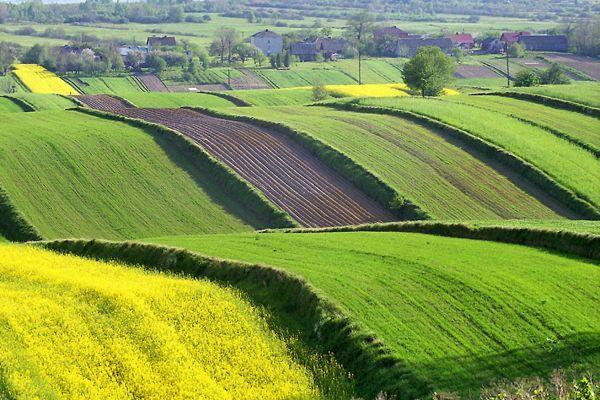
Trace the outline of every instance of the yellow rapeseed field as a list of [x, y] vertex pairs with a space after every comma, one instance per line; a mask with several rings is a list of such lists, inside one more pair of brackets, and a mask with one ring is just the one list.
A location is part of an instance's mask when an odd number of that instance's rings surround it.
[[73, 95], [79, 94], [76, 90], [58, 76], [39, 65], [35, 64], [15, 64], [13, 67], [13, 73], [31, 92], [36, 93], [52, 94]]
[[[369, 97], [373, 98], [382, 97], [403, 97], [410, 96], [410, 90], [406, 84], [402, 83], [390, 83], [388, 84], [374, 84], [352, 85], [325, 85], [324, 87], [327, 92], [334, 97], [360, 97], [364, 98]], [[443, 95], [457, 95], [460, 93], [453, 89], [445, 88]], [[299, 89], [310, 90], [313, 88], [305, 85], [305, 87], [300, 87], [281, 89], [278, 90], [295, 90]]]
[[56, 253], [24, 245], [0, 244], [0, 398], [35, 399], [61, 398], [78, 399], [280, 399], [309, 399], [317, 396], [308, 372], [292, 361], [284, 343], [269, 331], [257, 311], [234, 291], [206, 282], [153, 273], [113, 263], [109, 264]]

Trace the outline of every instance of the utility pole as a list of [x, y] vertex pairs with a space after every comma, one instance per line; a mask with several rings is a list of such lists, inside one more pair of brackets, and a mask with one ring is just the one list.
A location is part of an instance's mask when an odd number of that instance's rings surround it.
[[506, 61], [507, 79], [507, 87], [510, 87], [510, 76], [509, 61], [508, 46], [508, 42], [505, 42], [505, 49]]

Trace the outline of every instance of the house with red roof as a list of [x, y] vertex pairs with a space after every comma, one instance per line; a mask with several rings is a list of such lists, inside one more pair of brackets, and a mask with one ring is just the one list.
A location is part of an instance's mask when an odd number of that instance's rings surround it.
[[503, 32], [500, 38], [500, 40], [508, 45], [518, 42], [521, 36], [530, 36], [531, 32], [526, 31], [523, 31], [519, 32]]
[[470, 33], [458, 33], [450, 35], [445, 36], [451, 40], [454, 46], [460, 48], [464, 50], [468, 50], [473, 49], [475, 43], [473, 37]]

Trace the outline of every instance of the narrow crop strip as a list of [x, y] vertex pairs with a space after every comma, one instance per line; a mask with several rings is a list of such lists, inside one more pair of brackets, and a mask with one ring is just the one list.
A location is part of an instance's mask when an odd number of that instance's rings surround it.
[[414, 398], [425, 397], [432, 389], [424, 382], [414, 376], [401, 360], [395, 357], [389, 348], [372, 334], [359, 327], [332, 302], [322, 295], [302, 278], [282, 270], [271, 267], [207, 257], [186, 250], [132, 242], [114, 242], [95, 240], [74, 240], [41, 241], [35, 244], [51, 250], [107, 261], [118, 261], [133, 265], [140, 265], [149, 269], [172, 272], [198, 278], [206, 278], [219, 283], [233, 286], [247, 293], [254, 302], [283, 314], [297, 323], [308, 343], [316, 343], [321, 351], [334, 353], [337, 360], [356, 377], [359, 394], [367, 398], [373, 398], [382, 392], [402, 398]]
[[152, 134], [160, 135], [166, 139], [201, 169], [207, 171], [217, 184], [228, 194], [250, 210], [262, 220], [276, 227], [292, 227], [298, 225], [288, 215], [272, 203], [268, 199], [234, 171], [211, 156], [200, 147], [180, 133], [161, 125], [96, 110], [85, 107], [78, 107], [77, 111], [100, 117], [127, 123], [132, 126], [143, 129]]
[[233, 95], [231, 95], [227, 93], [222, 92], [218, 92], [200, 91], [199, 93], [207, 94], [210, 95], [222, 98], [229, 101], [235, 105], [239, 107], [252, 107], [252, 104], [248, 103], [248, 102]]
[[502, 148], [486, 141], [466, 131], [432, 118], [414, 112], [389, 108], [357, 105], [353, 100], [348, 102], [331, 102], [322, 105], [338, 109], [365, 113], [384, 114], [405, 118], [438, 130], [459, 140], [469, 146], [502, 163], [538, 186], [548, 194], [584, 218], [596, 220], [600, 219], [600, 211], [579, 195], [560, 184], [539, 168]]
[[569, 101], [543, 95], [530, 93], [510, 91], [494, 91], [492, 92], [483, 92], [470, 94], [474, 96], [480, 95], [481, 96], [491, 95], [496, 96], [502, 96], [539, 103], [561, 109], [578, 112], [600, 118], [600, 109], [593, 107]]
[[183, 107], [219, 118], [247, 123], [281, 133], [285, 135], [309, 151], [328, 166], [352, 183], [362, 191], [390, 211], [397, 217], [403, 220], [420, 220], [431, 219], [428, 213], [423, 210], [417, 205], [407, 199], [374, 174], [357, 163], [345, 154], [327, 145], [321, 141], [306, 133], [294, 129], [284, 124], [267, 121], [253, 117], [232, 115], [217, 110], [194, 107]]
[[43, 240], [43, 236], [39, 232], [35, 226], [28, 222], [21, 212], [19, 212], [11, 201], [4, 189], [0, 188], [0, 234], [11, 241], [22, 242], [28, 241]]
[[[401, 232], [418, 233], [459, 238], [490, 241], [513, 244], [546, 249], [574, 255], [594, 260], [600, 260], [600, 235], [589, 234], [567, 231], [516, 227], [494, 226], [477, 226], [460, 223], [424, 221], [420, 222], [398, 222], [324, 228], [302, 228], [282, 230], [287, 233], [312, 233], [335, 232]], [[265, 230], [260, 233], [283, 232], [280, 230]]]
[[2, 95], [4, 96], [0, 96], [8, 99], [17, 105], [25, 112], [29, 112], [36, 111], [36, 110], [33, 106], [33, 105], [24, 100], [20, 98], [15, 97], [6, 95]]

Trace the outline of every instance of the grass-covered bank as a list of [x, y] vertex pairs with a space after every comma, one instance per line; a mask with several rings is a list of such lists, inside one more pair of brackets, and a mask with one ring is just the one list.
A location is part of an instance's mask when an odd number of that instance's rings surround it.
[[527, 247], [483, 241], [452, 238], [410, 233], [380, 232], [289, 234], [284, 233], [155, 238], [151, 242], [188, 248], [202, 254], [276, 266], [301, 276], [344, 310], [356, 321], [384, 341], [415, 376], [436, 391], [474, 392], [494, 379], [549, 374], [553, 368], [575, 364], [597, 371], [600, 364], [598, 345], [600, 299], [596, 290], [600, 272], [595, 264]]

